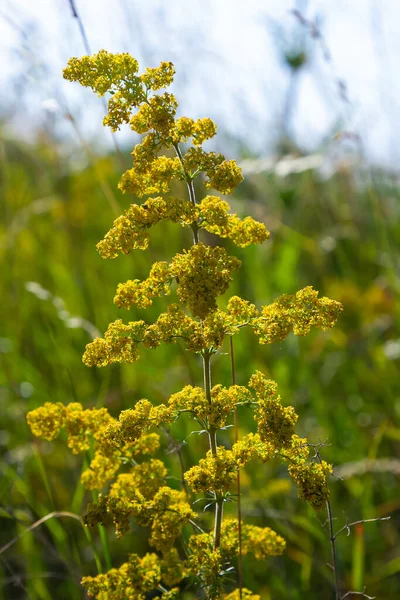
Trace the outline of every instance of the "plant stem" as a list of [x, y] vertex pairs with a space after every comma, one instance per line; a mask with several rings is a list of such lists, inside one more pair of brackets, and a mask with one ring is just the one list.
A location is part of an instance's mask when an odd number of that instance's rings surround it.
[[211, 402], [211, 378], [210, 357], [210, 353], [204, 350], [203, 357], [203, 363], [204, 385], [204, 391], [207, 399], [210, 404]]
[[[237, 485], [238, 507], [237, 513], [238, 517], [238, 533], [239, 543], [238, 566], [239, 599], [242, 600], [243, 578], [242, 530], [242, 522], [241, 499], [241, 489], [240, 468], [237, 469]], [[230, 336], [230, 353], [231, 363], [232, 385], [236, 385], [233, 340], [233, 336]], [[234, 433], [235, 443], [237, 443], [239, 438], [238, 425], [238, 419], [237, 406], [235, 406], [234, 413]]]
[[223, 517], [223, 498], [217, 498], [215, 506], [215, 512], [214, 535], [214, 550], [218, 549], [220, 545], [221, 537], [221, 529]]
[[208, 432], [209, 439], [209, 443], [212, 456], [215, 457], [217, 453], [217, 445], [216, 434], [216, 430], [212, 429]]
[[[214, 529], [214, 549], [218, 548], [220, 544], [223, 513], [223, 499], [219, 494], [215, 493], [215, 506]], [[211, 356], [209, 352], [205, 351], [203, 355], [204, 389], [206, 397], [209, 403], [211, 403], [211, 375], [210, 360]], [[217, 441], [215, 428], [210, 428], [208, 431], [210, 450], [213, 457], [217, 456]]]
[[[194, 186], [193, 181], [189, 174], [186, 171], [184, 167], [183, 157], [178, 144], [173, 144], [174, 148], [178, 158], [182, 166], [184, 173], [189, 195], [190, 200], [194, 207], [196, 204], [196, 200]], [[197, 223], [198, 222], [194, 221], [191, 226], [193, 233], [193, 241], [194, 245], [199, 244], [198, 229]]]
[[373, 522], [390, 520], [390, 516], [386, 517], [380, 517], [368, 519], [364, 519], [353, 522], [348, 524], [344, 526], [339, 530], [338, 530], [334, 536], [335, 540], [343, 531], [347, 530], [349, 536], [350, 534], [350, 527], [360, 524], [368, 523]]
[[331, 545], [332, 555], [332, 559], [334, 576], [335, 594], [335, 600], [340, 600], [340, 593], [338, 577], [337, 560], [335, 537], [333, 530], [333, 523], [331, 507], [329, 500], [327, 500], [326, 505], [328, 517], [329, 527], [329, 536]]
[[182, 446], [172, 435], [169, 429], [163, 426], [161, 428], [169, 439], [170, 445], [172, 450], [178, 457], [179, 462], [180, 466], [181, 482], [182, 488], [184, 491], [188, 502], [190, 502], [190, 494], [188, 486], [184, 476], [185, 474], [185, 469], [182, 452]]
[[[332, 512], [330, 503], [328, 498], [326, 504], [329, 527], [329, 537], [331, 545], [332, 557], [332, 565], [334, 576], [335, 600], [340, 600], [340, 588], [339, 584], [337, 563], [336, 542], [335, 544], [336, 537], [334, 533], [333, 527], [333, 523]], [[314, 447], [316, 457], [319, 463], [322, 464], [321, 457], [318, 448]]]

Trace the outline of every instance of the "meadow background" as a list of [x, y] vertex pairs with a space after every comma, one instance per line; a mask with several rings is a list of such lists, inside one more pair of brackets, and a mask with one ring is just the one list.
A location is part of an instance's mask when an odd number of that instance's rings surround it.
[[[208, 146], [240, 161], [246, 178], [230, 201], [236, 212], [263, 220], [273, 235], [262, 247], [231, 251], [244, 261], [230, 290], [261, 306], [309, 284], [345, 305], [336, 328], [268, 346], [257, 346], [250, 332], [235, 340], [237, 383], [244, 383], [257, 367], [278, 382], [282, 399], [299, 413], [298, 432], [316, 443], [326, 441], [321, 455], [335, 466], [331, 489], [336, 530], [355, 520], [391, 516], [390, 520], [361, 525], [338, 539], [339, 570], [346, 587], [386, 600], [400, 597], [399, 481], [400, 399], [399, 268], [400, 208], [397, 80], [392, 71], [398, 45], [391, 24], [397, 13], [389, 2], [369, 3], [272, 2], [267, 11], [261, 2], [202, 2], [187, 8], [181, 0], [171, 3], [120, 0], [113, 9], [110, 2], [64, 1], [6, 2], [0, 12], [3, 68], [0, 110], [0, 472], [0, 600], [84, 599], [79, 578], [96, 572], [96, 563], [119, 566], [130, 551], [146, 552], [146, 537], [141, 529], [119, 542], [112, 531], [93, 531], [88, 538], [78, 522], [66, 517], [51, 519], [27, 534], [26, 528], [54, 510], [82, 514], [90, 497], [78, 482], [83, 460], [66, 451], [63, 437], [51, 443], [34, 440], [26, 423], [26, 413], [47, 401], [80, 402], [86, 407], [105, 405], [115, 415], [143, 396], [160, 402], [186, 384], [201, 385], [201, 365], [177, 345], [144, 352], [136, 365], [89, 369], [80, 362], [85, 345], [112, 320], [143, 318], [143, 311], [121, 311], [111, 302], [118, 282], [146, 276], [153, 261], [169, 258], [189, 243], [189, 234], [173, 224], [154, 227], [149, 250], [111, 261], [102, 260], [94, 247], [130, 200], [115, 189], [122, 171], [129, 167], [129, 154], [137, 139], [127, 130], [114, 137], [100, 126], [105, 106], [88, 91], [62, 81], [61, 70], [69, 56], [100, 50], [127, 51], [139, 58], [142, 68], [172, 59], [178, 72], [174, 89], [184, 115], [216, 118], [220, 136]], [[270, 526], [287, 539], [287, 555], [259, 564], [245, 564], [244, 584], [267, 600], [331, 599], [330, 549], [322, 512], [319, 516], [298, 499], [283, 466], [271, 464], [246, 469], [243, 481], [243, 512], [250, 522]], [[202, 440], [193, 435], [191, 422], [181, 422], [169, 432], [174, 440], [182, 443], [185, 464], [206, 451]], [[230, 358], [222, 354], [216, 361], [214, 381], [230, 385]], [[180, 469], [172, 443], [166, 459], [177, 478]], [[243, 433], [252, 427], [252, 418], [245, 411], [239, 416]], [[144, 314], [151, 322], [164, 305], [161, 300]], [[20, 534], [18, 541], [4, 550], [5, 545]]]

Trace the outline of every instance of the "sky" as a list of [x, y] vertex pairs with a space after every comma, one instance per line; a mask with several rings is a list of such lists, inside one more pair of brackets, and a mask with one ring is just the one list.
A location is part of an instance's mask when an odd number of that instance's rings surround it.
[[[244, 141], [250, 152], [269, 155], [284, 131], [306, 153], [322, 148], [329, 152], [341, 152], [347, 143], [346, 151], [362, 152], [367, 161], [397, 170], [400, 159], [400, 35], [400, 0], [218, 0], [74, 0], [86, 33], [91, 52], [104, 48], [113, 52], [131, 52], [143, 67], [157, 65], [162, 59], [174, 62], [177, 72], [174, 90], [180, 101], [180, 114], [213, 117], [233, 145], [237, 139]], [[89, 91], [62, 79], [61, 72], [69, 57], [86, 54], [77, 20], [73, 18], [69, 0], [1, 0], [0, 5], [0, 52], [2, 60], [0, 110], [10, 130], [28, 138], [37, 126], [45, 124], [67, 140], [77, 135], [65, 115], [67, 108], [79, 126], [79, 134], [100, 150], [111, 144], [111, 136], [99, 126], [105, 110], [102, 102]], [[284, 59], [284, 54], [304, 51], [307, 57], [306, 65], [293, 77]], [[122, 145], [129, 144], [131, 133], [127, 129], [117, 134]], [[300, 20], [292, 11], [299, 11]]]

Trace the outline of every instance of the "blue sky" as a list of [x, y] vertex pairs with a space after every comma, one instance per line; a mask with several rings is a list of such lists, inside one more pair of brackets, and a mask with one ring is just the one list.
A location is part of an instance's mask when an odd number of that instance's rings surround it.
[[[291, 107], [288, 129], [298, 144], [307, 151], [339, 144], [331, 140], [335, 131], [345, 131], [360, 136], [365, 153], [370, 161], [397, 169], [400, 157], [399, 133], [400, 101], [400, 1], [390, 0], [197, 0], [75, 0], [93, 53], [101, 48], [116, 52], [127, 51], [139, 58], [143, 67], [157, 64], [162, 60], [173, 60], [177, 70], [175, 92], [181, 101], [181, 112], [193, 116], [212, 116], [230, 135], [241, 137], [255, 151], [268, 155], [279, 132], [290, 82], [288, 70], [282, 61], [282, 49], [291, 50], [302, 40], [310, 59], [296, 83], [296, 92]], [[61, 71], [69, 57], [85, 54], [77, 23], [72, 17], [68, 0], [3, 0], [0, 10], [0, 49], [3, 67], [0, 77], [1, 89], [6, 92], [1, 102], [15, 129], [27, 136], [38, 123], [50, 122], [61, 135], [72, 136], [70, 128], [58, 106], [67, 106], [78, 122], [83, 135], [93, 143], [106, 147], [111, 137], [99, 127], [104, 106], [90, 91], [62, 80]], [[290, 11], [297, 8], [310, 21], [318, 20], [322, 40], [310, 37], [308, 29], [301, 26]], [[345, 83], [347, 99], [341, 98], [338, 79]], [[21, 97], [12, 94], [17, 80], [24, 92]], [[129, 141], [129, 131], [118, 133], [122, 144]], [[23, 95], [23, 111], [18, 109]]]

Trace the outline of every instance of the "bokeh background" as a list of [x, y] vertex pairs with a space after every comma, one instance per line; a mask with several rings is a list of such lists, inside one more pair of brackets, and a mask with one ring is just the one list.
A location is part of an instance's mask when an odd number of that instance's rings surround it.
[[[3, 0], [0, 7], [1, 88], [0, 109], [0, 469], [0, 599], [84, 599], [79, 578], [96, 572], [96, 561], [119, 566], [130, 552], [148, 549], [143, 530], [116, 542], [114, 533], [93, 531], [90, 539], [72, 518], [54, 518], [26, 533], [28, 527], [54, 510], [81, 514], [90, 498], [79, 483], [83, 459], [67, 453], [63, 437], [50, 444], [34, 440], [26, 424], [26, 412], [48, 401], [79, 401], [86, 407], [106, 405], [115, 416], [142, 396], [160, 402], [187, 383], [201, 384], [201, 364], [177, 345], [142, 353], [142, 361], [132, 366], [115, 366], [100, 370], [84, 368], [80, 358], [85, 345], [112, 320], [143, 318], [142, 311], [122, 312], [111, 303], [118, 282], [145, 277], [153, 261], [169, 258], [191, 242], [186, 230], [166, 224], [155, 227], [149, 251], [103, 262], [94, 246], [130, 201], [115, 189], [122, 171], [130, 166], [129, 154], [137, 140], [128, 127], [114, 136], [101, 126], [105, 105], [88, 90], [62, 80], [61, 71], [69, 57], [105, 49], [135, 55], [143, 68], [170, 59], [178, 73], [172, 89], [180, 102], [180, 115], [215, 118], [220, 134], [208, 146], [240, 161], [246, 178], [230, 201], [236, 212], [263, 220], [273, 235], [262, 247], [239, 250], [228, 246], [244, 262], [230, 290], [261, 306], [309, 284], [344, 304], [344, 312], [334, 330], [269, 346], [257, 346], [249, 332], [235, 340], [237, 383], [244, 384], [256, 367], [278, 382], [283, 402], [294, 405], [300, 416], [298, 431], [315, 443], [326, 442], [321, 454], [336, 467], [331, 487], [336, 530], [355, 520], [391, 516], [389, 520], [360, 525], [338, 539], [339, 570], [343, 588], [390, 600], [400, 597], [399, 483], [400, 399], [399, 267], [400, 217], [399, 168], [400, 150], [399, 5], [388, 0], [243, 2], [130, 0]], [[316, 514], [299, 500], [283, 466], [271, 464], [249, 468], [244, 475], [244, 514], [248, 521], [273, 527], [288, 540], [287, 555], [264, 564], [245, 563], [245, 584], [266, 599], [332, 599], [329, 541], [324, 526], [325, 514]], [[205, 452], [205, 441], [191, 434], [194, 423], [183, 421], [169, 432], [182, 446], [187, 466]], [[230, 384], [229, 357], [222, 354], [215, 362], [214, 381]], [[165, 438], [164, 457], [178, 478], [180, 462]], [[151, 322], [165, 305], [159, 300], [144, 316]], [[246, 410], [239, 416], [243, 433], [254, 425]]]

